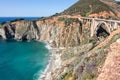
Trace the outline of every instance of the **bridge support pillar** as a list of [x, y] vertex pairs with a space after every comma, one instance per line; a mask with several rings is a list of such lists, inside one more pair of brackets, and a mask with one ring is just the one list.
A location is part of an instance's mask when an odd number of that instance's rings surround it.
[[113, 29], [117, 29], [118, 27], [117, 23], [115, 22], [113, 27], [115, 28]]
[[91, 33], [90, 36], [93, 37], [94, 33], [95, 21], [96, 20], [92, 19], [91, 29]]

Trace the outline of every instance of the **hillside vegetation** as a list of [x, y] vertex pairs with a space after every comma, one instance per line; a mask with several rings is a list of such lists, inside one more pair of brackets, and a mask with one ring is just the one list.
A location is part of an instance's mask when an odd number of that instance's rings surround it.
[[79, 0], [79, 1], [63, 12], [63, 14], [67, 14], [72, 15], [77, 14], [81, 14], [82, 16], [86, 16], [87, 14], [98, 13], [104, 11], [110, 11], [114, 13], [114, 11], [107, 5], [99, 0]]

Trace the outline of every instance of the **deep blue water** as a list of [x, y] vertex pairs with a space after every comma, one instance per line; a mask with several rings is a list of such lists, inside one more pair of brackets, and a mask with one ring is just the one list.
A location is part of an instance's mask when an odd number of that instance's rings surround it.
[[16, 19], [22, 19], [20, 18], [27, 20], [35, 20], [39, 18], [40, 17], [0, 17], [0, 23], [4, 22], [8, 22]]
[[45, 68], [48, 63], [49, 57], [49, 52], [47, 48], [46, 48], [44, 43], [40, 42], [33, 42], [35, 41], [27, 42], [22, 42], [12, 41], [8, 41], [0, 40], [0, 80], [35, 80], [40, 76], [40, 72], [42, 72]]

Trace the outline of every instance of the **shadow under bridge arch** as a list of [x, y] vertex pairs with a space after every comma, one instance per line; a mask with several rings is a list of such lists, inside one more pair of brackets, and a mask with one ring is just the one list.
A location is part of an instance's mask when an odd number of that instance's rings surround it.
[[101, 36], [105, 38], [110, 35], [110, 30], [109, 25], [105, 22], [100, 22], [97, 26], [95, 30], [96, 31], [96, 35], [97, 37], [101, 37]]

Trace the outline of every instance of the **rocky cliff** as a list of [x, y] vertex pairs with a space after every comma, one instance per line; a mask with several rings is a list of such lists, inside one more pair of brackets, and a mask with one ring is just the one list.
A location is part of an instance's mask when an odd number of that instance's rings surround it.
[[[119, 55], [116, 55], [120, 52], [113, 48], [118, 48], [119, 50], [119, 43], [111, 44], [117, 41], [118, 42], [119, 42], [120, 34], [120, 29], [118, 29], [110, 33], [110, 35], [107, 35], [103, 32], [104, 33], [100, 33], [99, 40], [97, 36], [90, 37], [90, 23], [88, 22], [82, 22], [77, 18], [82, 16], [78, 15], [73, 15], [75, 16], [67, 15], [56, 15], [58, 16], [53, 16], [36, 20], [32, 21], [21, 20], [5, 23], [1, 25], [0, 26], [0, 37], [1, 37], [6, 40], [10, 40], [13, 39], [19, 41], [31, 41], [29, 40], [42, 41], [46, 42], [52, 46], [53, 48], [53, 53], [51, 61], [50, 68], [46, 71], [45, 76], [41, 79], [44, 80], [98, 80], [113, 80], [115, 75], [114, 74], [110, 74], [110, 76], [109, 77], [109, 72], [110, 70], [114, 71], [118, 79], [120, 74], [116, 71], [115, 70], [119, 69]], [[112, 11], [113, 6], [111, 8], [107, 5], [105, 4], [109, 4], [115, 2], [114, 0], [99, 0], [101, 1], [95, 0], [89, 0], [92, 6], [87, 2], [88, 0], [79, 0], [77, 4], [81, 3], [81, 1], [86, 1], [85, 5], [82, 4], [76, 7], [82, 7], [83, 12], [87, 10], [85, 7], [85, 10], [83, 6], [89, 5], [91, 6], [87, 6], [89, 13], [89, 8], [93, 6], [96, 6], [95, 2], [97, 1], [97, 7], [102, 6], [102, 12], [97, 13], [98, 16], [103, 16], [103, 14], [107, 15], [109, 14], [113, 16], [116, 16], [115, 11]], [[79, 9], [75, 7], [77, 6], [73, 7], [62, 13], [68, 14], [67, 13], [73, 14], [75, 13], [71, 10], [77, 10]], [[92, 15], [94, 16], [96, 14], [90, 14], [86, 12], [84, 13], [87, 15]], [[108, 65], [110, 60], [112, 65]], [[113, 70], [112, 66], [113, 67], [115, 68]], [[112, 50], [112, 52], [109, 51]], [[113, 52], [116, 51], [116, 53]], [[106, 78], [110, 77], [109, 78], [109, 79]], [[73, 12], [68, 12], [71, 11]]]
[[[111, 56], [112, 55], [108, 53], [110, 45], [111, 44], [117, 40], [119, 37], [120, 39], [120, 29], [117, 30], [112, 32], [105, 40], [100, 40], [96, 37], [90, 37], [90, 30], [89, 23], [83, 23], [76, 18], [72, 18], [64, 16], [57, 16], [53, 17], [45, 18], [38, 20], [32, 21], [18, 20], [20, 21], [9, 22], [2, 25], [1, 24], [0, 30], [0, 34], [3, 39], [8, 39], [6, 40], [12, 39], [20, 41], [28, 41], [32, 40], [41, 41], [47, 42], [49, 44], [55, 49], [53, 53], [53, 56], [51, 60], [52, 62], [50, 65], [50, 67], [45, 74], [45, 76], [41, 79], [44, 80], [98, 80], [104, 80], [104, 77], [105, 79], [108, 74], [107, 72], [102, 73], [102, 70], [106, 69], [107, 63], [109, 59], [110, 58], [106, 59], [107, 56]], [[117, 61], [115, 65], [112, 66], [114, 66], [118, 65], [119, 61]], [[112, 69], [114, 72], [114, 70], [110, 67], [108, 71]], [[115, 72], [118, 76], [119, 78], [119, 74], [116, 72]], [[106, 76], [102, 76], [104, 73]], [[113, 76], [113, 74], [109, 74], [112, 76]], [[116, 66], [114, 69], [117, 68]], [[113, 79], [108, 79], [111, 80]]]
[[109, 48], [110, 52], [109, 50], [108, 55], [106, 58], [105, 63], [101, 71], [101, 73], [97, 79], [98, 80], [119, 80], [120, 78], [120, 72], [119, 74], [120, 70], [120, 64], [119, 66], [120, 60], [120, 53], [119, 55], [120, 51], [120, 39], [117, 39], [115, 43], [114, 41], [114, 43], [110, 45], [110, 50]]
[[64, 18], [65, 20], [61, 21], [63, 20], [57, 20], [60, 18], [54, 17], [50, 19], [45, 19], [33, 21], [27, 21], [23, 20], [7, 23], [1, 26], [0, 29], [0, 35], [5, 39], [14, 39], [20, 41], [32, 40], [43, 41], [47, 42], [51, 44], [53, 45], [51, 46], [58, 47], [75, 46], [79, 45], [81, 40], [80, 41], [82, 27], [81, 24], [81, 23], [77, 18], [75, 19]]

